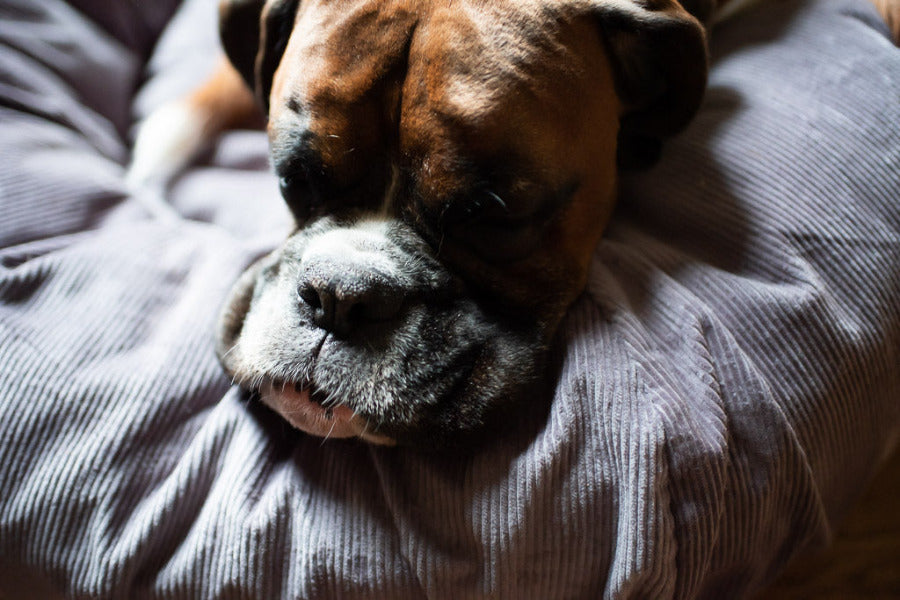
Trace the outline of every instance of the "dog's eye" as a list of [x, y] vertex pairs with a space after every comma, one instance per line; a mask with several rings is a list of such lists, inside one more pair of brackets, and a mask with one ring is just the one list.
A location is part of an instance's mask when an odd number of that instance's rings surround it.
[[508, 214], [508, 208], [506, 202], [497, 194], [490, 190], [480, 190], [450, 202], [444, 213], [444, 222], [446, 226], [452, 226], [468, 224], [478, 220], [485, 220], [494, 221], [504, 219]]
[[512, 214], [506, 202], [496, 193], [490, 190], [483, 190], [450, 204], [444, 215], [445, 232], [457, 243], [465, 246], [486, 260], [493, 262], [503, 262], [521, 258], [531, 251], [540, 232], [533, 227], [530, 218], [522, 218]]
[[532, 190], [520, 190], [520, 194], [511, 194], [508, 202], [490, 189], [483, 189], [479, 192], [470, 194], [448, 205], [444, 215], [444, 231], [456, 244], [467, 247], [473, 252], [488, 261], [499, 262], [518, 260], [527, 256], [537, 248], [554, 218], [572, 199], [578, 187], [577, 180], [566, 184], [548, 193], [536, 193]]
[[282, 175], [279, 180], [280, 193], [287, 204], [295, 219], [299, 222], [307, 220], [322, 204], [322, 195], [317, 186], [311, 185], [310, 180], [302, 174]]

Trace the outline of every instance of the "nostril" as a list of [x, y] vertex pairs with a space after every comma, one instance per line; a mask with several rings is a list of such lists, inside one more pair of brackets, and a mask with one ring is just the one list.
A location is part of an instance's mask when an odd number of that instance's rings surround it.
[[331, 285], [316, 285], [315, 283], [305, 282], [298, 286], [297, 293], [302, 303], [306, 305], [311, 312], [311, 319], [317, 326], [331, 332], [335, 326], [336, 311], [339, 307], [340, 303], [335, 296], [335, 291]]
[[342, 337], [352, 336], [355, 331], [363, 327], [392, 320], [401, 312], [405, 303], [405, 295], [399, 286], [389, 285], [382, 281], [373, 281], [371, 274], [363, 274], [351, 272], [325, 279], [313, 276], [299, 283], [296, 292], [302, 309], [314, 325]]
[[347, 336], [360, 327], [390, 321], [401, 312], [404, 303], [403, 294], [374, 287], [354, 294], [344, 294], [335, 304], [333, 323], [334, 332]]
[[298, 291], [298, 295], [303, 302], [313, 309], [319, 309], [323, 306], [318, 292], [314, 286], [308, 283], [304, 283], [299, 286]]
[[361, 303], [348, 303], [345, 309], [340, 316], [342, 324], [347, 330], [351, 326], [362, 323], [364, 319], [365, 305]]
[[397, 289], [376, 287], [370, 289], [364, 294], [360, 296], [351, 316], [358, 321], [374, 322], [391, 320], [401, 311], [404, 304], [404, 294]]

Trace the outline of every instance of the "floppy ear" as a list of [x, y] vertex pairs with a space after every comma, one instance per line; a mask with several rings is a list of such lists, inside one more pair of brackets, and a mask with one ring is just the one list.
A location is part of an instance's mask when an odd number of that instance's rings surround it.
[[220, 38], [226, 55], [268, 113], [272, 79], [283, 54], [293, 27], [299, 0], [219, 0], [219, 22]]
[[706, 84], [708, 60], [705, 32], [701, 24], [674, 0], [591, 0], [605, 41], [616, 80], [617, 92], [624, 108], [619, 131], [619, 164], [623, 167], [646, 166], [657, 159], [662, 138], [672, 135], [686, 126], [699, 107]]

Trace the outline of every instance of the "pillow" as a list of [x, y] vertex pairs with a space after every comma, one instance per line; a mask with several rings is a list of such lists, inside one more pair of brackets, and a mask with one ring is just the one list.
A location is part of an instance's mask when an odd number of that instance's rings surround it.
[[174, 598], [239, 597], [479, 598], [495, 597], [738, 598], [765, 584], [797, 552], [824, 542], [898, 436], [900, 378], [900, 56], [865, 0], [784, 0], [739, 14], [713, 32], [710, 89], [695, 123], [668, 144], [656, 168], [622, 177], [620, 206], [596, 255], [588, 289], [567, 316], [557, 343], [559, 379], [555, 393], [509, 416], [510, 427], [475, 456], [432, 455], [305, 436], [231, 386], [214, 358], [212, 335], [218, 307], [243, 268], [286, 236], [288, 218], [266, 164], [265, 134], [233, 131], [169, 189], [170, 211], [149, 210], [144, 199], [127, 194], [122, 181], [134, 119], [202, 79], [215, 57], [214, 0], [186, 0], [156, 41], [154, 37], [172, 4], [7, 0], [0, 23], [0, 212], [0, 563], [0, 591], [27, 596], [36, 589], [65, 596]]

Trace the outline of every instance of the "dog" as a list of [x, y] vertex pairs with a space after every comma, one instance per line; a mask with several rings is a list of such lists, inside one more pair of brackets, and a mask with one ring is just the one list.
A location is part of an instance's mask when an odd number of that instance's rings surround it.
[[706, 85], [708, 63], [705, 27], [718, 3], [663, 0], [378, 0], [223, 0], [220, 4], [220, 36], [228, 59], [211, 79], [185, 101], [150, 117], [138, 135], [130, 177], [139, 182], [174, 170], [204, 142], [223, 129], [265, 118], [273, 168], [297, 227], [281, 247], [252, 265], [235, 285], [221, 315], [216, 350], [226, 373], [299, 429], [324, 438], [356, 437], [377, 444], [441, 448], [472, 440], [501, 421], [508, 408], [535, 402], [550, 375], [548, 352], [563, 314], [584, 289], [591, 256], [615, 203], [617, 169], [652, 162], [662, 139], [680, 131], [697, 111]]

